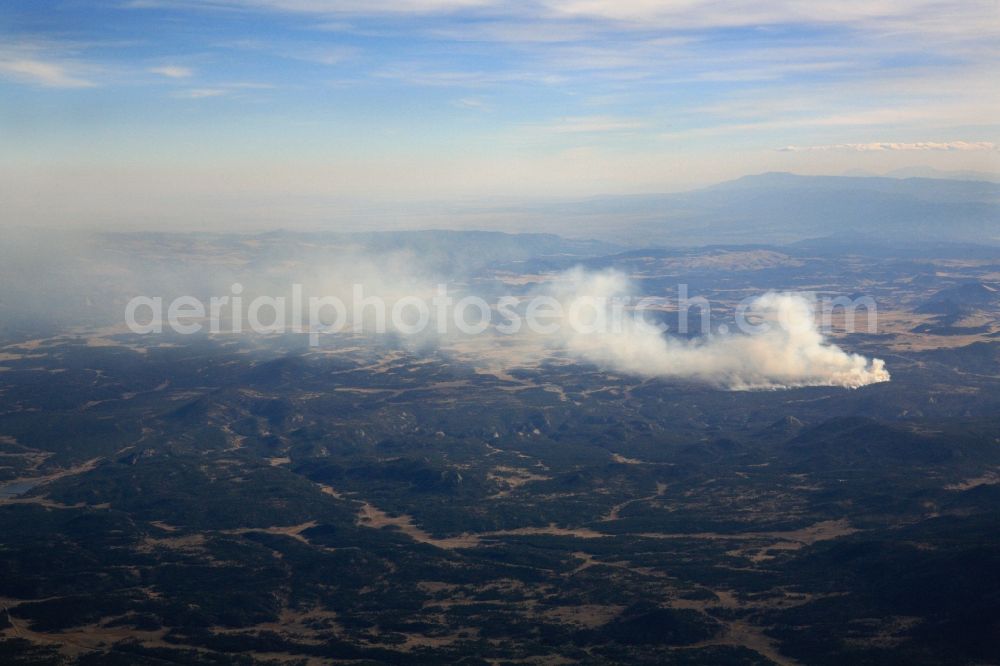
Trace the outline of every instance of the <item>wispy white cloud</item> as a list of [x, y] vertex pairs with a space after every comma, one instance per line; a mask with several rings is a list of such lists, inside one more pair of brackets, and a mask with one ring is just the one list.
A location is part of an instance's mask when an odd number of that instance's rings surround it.
[[171, 65], [164, 65], [166, 66], [161, 66], [149, 68], [150, 73], [158, 74], [166, 77], [176, 79], [187, 78], [193, 75], [193, 71], [187, 67]]
[[583, 117], [567, 117], [545, 127], [544, 130], [559, 133], [599, 133], [625, 131], [639, 129], [645, 126], [643, 122], [633, 119], [604, 116], [587, 116]]
[[790, 145], [777, 150], [785, 152], [832, 151], [874, 152], [893, 151], [993, 151], [998, 149], [997, 143], [982, 141], [978, 142], [958, 141], [949, 142], [887, 142], [853, 143], [806, 146]]
[[13, 58], [11, 59], [0, 59], [0, 74], [6, 78], [24, 83], [55, 88], [83, 88], [94, 87], [96, 83], [71, 73], [66, 65], [58, 63], [29, 58]]
[[222, 84], [222, 87], [229, 89], [262, 90], [267, 90], [276, 89], [275, 85], [267, 83], [251, 82], [234, 82]]
[[274, 85], [266, 83], [248, 82], [226, 82], [209, 87], [191, 88], [174, 92], [171, 96], [180, 99], [200, 99], [236, 95], [243, 91], [261, 91], [275, 89]]
[[454, 101], [454, 103], [457, 107], [466, 109], [483, 110], [488, 110], [490, 107], [483, 99], [475, 97], [464, 97]]
[[179, 91], [173, 94], [174, 97], [185, 99], [199, 99], [224, 96], [228, 94], [229, 90], [222, 88], [196, 88]]
[[390, 67], [373, 72], [373, 77], [397, 80], [410, 85], [434, 87], [453, 87], [476, 88], [505, 83], [520, 82], [547, 85], [556, 85], [565, 82], [565, 77], [545, 71], [522, 70], [493, 72], [495, 71], [471, 70], [460, 71], [435, 69], [421, 65], [405, 64], [407, 65]]
[[992, 0], [841, 0], [837, 2], [817, 2], [813, 0], [734, 0], [723, 3], [712, 0], [687, 0], [668, 2], [649, 0], [541, 0], [539, 4], [552, 16], [608, 20], [643, 28], [656, 27], [660, 28], [689, 29], [800, 24], [854, 24], [871, 30], [886, 27], [904, 29], [915, 21], [922, 28], [930, 28], [923, 20], [931, 19], [937, 30], [946, 24], [976, 27], [980, 33], [997, 31], [1000, 27], [1000, 17]]
[[451, 26], [433, 28], [427, 33], [434, 37], [460, 42], [493, 42], [515, 44], [545, 44], [575, 42], [581, 42], [593, 38], [597, 32], [595, 26], [581, 22], [524, 22], [511, 19], [505, 19], [472, 23], [457, 27]]
[[142, 9], [164, 7], [180, 7], [205, 9], [218, 8], [233, 8], [260, 9], [285, 12], [321, 14], [331, 15], [338, 14], [373, 14], [377, 15], [406, 14], [428, 14], [454, 12], [460, 10], [487, 7], [498, 4], [495, 0], [130, 0], [122, 6], [135, 9]]
[[669, 140], [732, 134], [759, 134], [781, 131], [810, 129], [823, 130], [850, 130], [856, 133], [858, 128], [865, 127], [906, 128], [912, 130], [923, 127], [930, 127], [956, 117], [954, 108], [950, 106], [919, 108], [890, 108], [854, 110], [833, 114], [786, 115], [776, 110], [762, 116], [759, 120], [735, 123], [722, 122], [720, 118], [707, 118], [700, 124], [683, 129], [659, 134], [659, 138]]
[[[843, 70], [857, 65], [850, 61], [843, 61], [831, 60], [822, 62], [803, 62], [793, 63], [777, 62], [767, 63], [751, 68], [744, 68], [727, 66], [702, 72], [694, 76], [694, 80], [713, 82], [743, 82], [772, 81], [781, 79], [789, 75], [806, 74]], [[786, 58], [792, 53], [784, 53]], [[802, 55], [796, 52], [795, 55]]]
[[357, 50], [349, 47], [326, 47], [320, 48], [298, 50], [281, 53], [279, 55], [305, 61], [326, 65], [335, 65], [340, 64], [348, 60], [357, 55]]
[[337, 65], [356, 57], [359, 52], [357, 48], [341, 45], [334, 46], [324, 45], [306, 45], [284, 41], [278, 42], [256, 39], [235, 39], [219, 41], [213, 44], [214, 47], [244, 51], [268, 53], [279, 58], [329, 65]]
[[982, 30], [1000, 29], [1000, 20], [993, 0], [843, 0], [825, 3], [812, 0], [734, 0], [724, 3], [713, 0], [521, 0], [514, 2], [506, 0], [130, 0], [123, 5], [134, 8], [173, 6], [196, 8], [238, 8], [324, 15], [428, 15], [473, 11], [505, 19], [580, 19], [618, 23], [639, 28], [667, 28], [683, 29], [721, 27], [783, 25], [798, 23], [830, 24], [891, 22], [898, 27], [910, 22], [943, 33], [976, 25]]

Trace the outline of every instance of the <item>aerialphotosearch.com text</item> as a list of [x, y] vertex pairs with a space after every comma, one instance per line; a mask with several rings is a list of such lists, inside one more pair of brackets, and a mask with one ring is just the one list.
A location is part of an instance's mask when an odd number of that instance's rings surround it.
[[[477, 295], [453, 295], [446, 284], [439, 284], [433, 294], [380, 295], [366, 293], [364, 284], [352, 284], [349, 297], [305, 295], [302, 284], [293, 284], [287, 295], [245, 295], [243, 284], [232, 283], [229, 294], [202, 299], [187, 294], [167, 300], [160, 296], [136, 296], [126, 303], [125, 323], [134, 334], [162, 333], [166, 329], [178, 334], [254, 332], [260, 334], [306, 333], [312, 346], [319, 345], [320, 336], [345, 332], [383, 334], [389, 332], [411, 337], [427, 333], [477, 335], [490, 330], [505, 336], [528, 331], [542, 336], [568, 330], [577, 334], [620, 333], [628, 327], [648, 327], [661, 333], [688, 334], [694, 320], [698, 322], [697, 332], [712, 333], [713, 305], [703, 296], [689, 296], [687, 285], [678, 284], [676, 296], [599, 295], [584, 293], [559, 294], [503, 295], [489, 300]], [[871, 297], [819, 297], [811, 293], [801, 293], [817, 316], [820, 330], [832, 330], [835, 317], [842, 331], [853, 332], [860, 317], [869, 333], [877, 330], [877, 307]], [[772, 326], [789, 326], [780, 316], [772, 319], [755, 307], [756, 298], [749, 297], [736, 304], [730, 319], [738, 331], [750, 335], [764, 332]], [[665, 312], [675, 312], [677, 322], [672, 327], [663, 322]], [[715, 331], [724, 334], [733, 332], [729, 324], [721, 324]]]

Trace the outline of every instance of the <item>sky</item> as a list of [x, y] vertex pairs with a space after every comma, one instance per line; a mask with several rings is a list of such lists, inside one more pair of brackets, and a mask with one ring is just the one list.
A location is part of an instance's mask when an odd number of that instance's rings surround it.
[[360, 210], [377, 219], [379, 204], [397, 212], [407, 203], [680, 191], [766, 170], [829, 175], [858, 169], [878, 173], [919, 164], [946, 170], [1000, 171], [1000, 3], [995, 0], [728, 0], [91, 0], [5, 0], [0, 15], [0, 224], [194, 228], [311, 224], [337, 210], [344, 218]]

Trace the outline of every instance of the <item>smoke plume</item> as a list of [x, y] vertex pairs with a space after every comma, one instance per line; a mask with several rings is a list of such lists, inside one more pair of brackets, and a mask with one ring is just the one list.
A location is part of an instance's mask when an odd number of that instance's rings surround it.
[[[671, 337], [636, 318], [623, 317], [620, 327], [586, 331], [586, 322], [569, 322], [562, 329], [562, 342], [569, 351], [581, 358], [617, 371], [642, 376], [688, 378], [732, 389], [768, 389], [810, 386], [835, 386], [854, 388], [890, 380], [884, 361], [846, 352], [826, 339], [816, 325], [812, 303], [801, 295], [770, 292], [749, 303], [748, 319], [761, 319], [766, 323], [753, 333], [729, 333], [688, 340]], [[630, 295], [633, 291], [627, 278], [619, 272], [593, 273], [574, 269], [549, 289], [571, 312], [573, 303], [585, 300], [589, 303]]]

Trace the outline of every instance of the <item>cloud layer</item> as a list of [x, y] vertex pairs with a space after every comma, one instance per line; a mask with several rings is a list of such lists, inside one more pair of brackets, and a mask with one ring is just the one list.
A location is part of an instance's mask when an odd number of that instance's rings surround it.
[[787, 146], [779, 150], [788, 152], [833, 151], [875, 152], [892, 151], [995, 151], [998, 147], [996, 143], [985, 141], [953, 141], [949, 142], [889, 142], [855, 143], [808, 146]]

